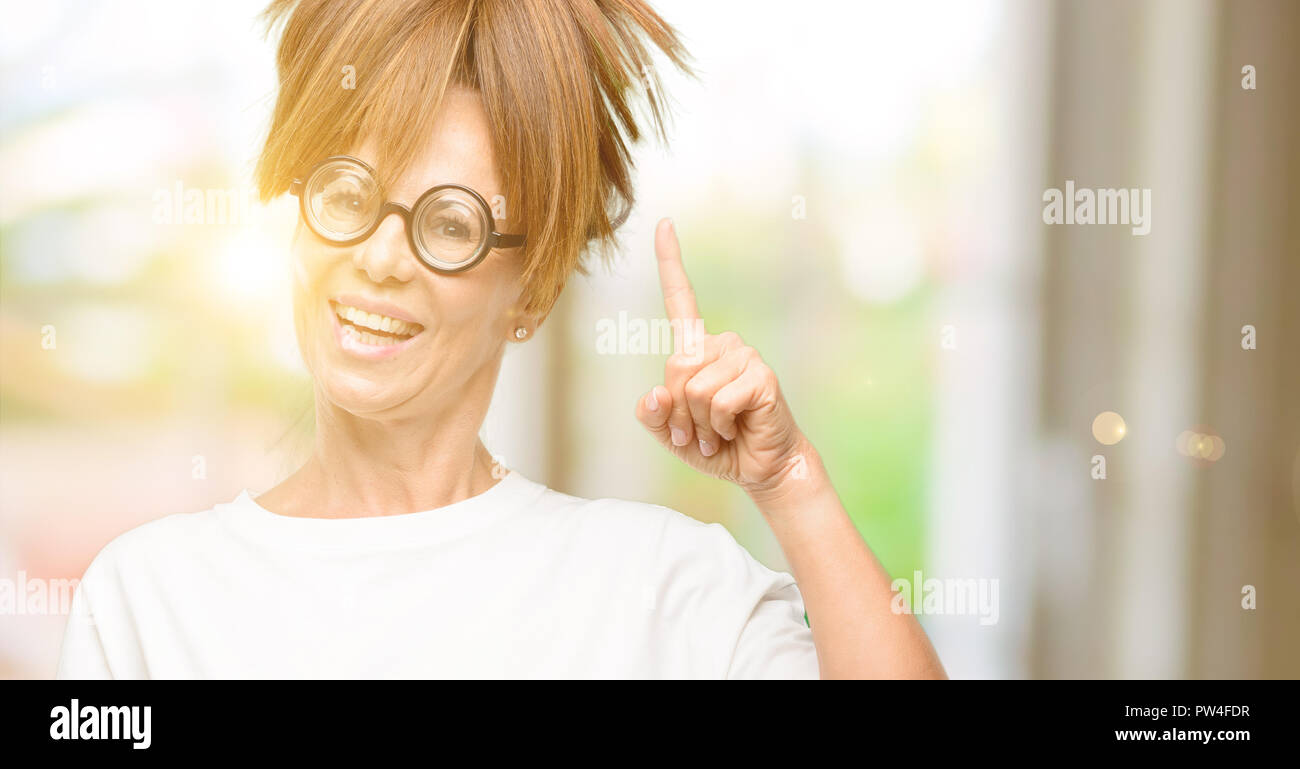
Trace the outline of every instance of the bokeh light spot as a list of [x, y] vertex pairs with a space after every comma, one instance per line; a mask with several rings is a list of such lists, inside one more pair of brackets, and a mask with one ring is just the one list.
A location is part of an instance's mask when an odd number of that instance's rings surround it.
[[1198, 426], [1192, 429], [1184, 430], [1175, 441], [1176, 448], [1180, 454], [1195, 460], [1199, 460], [1201, 464], [1214, 462], [1223, 457], [1226, 450], [1226, 444], [1222, 437], [1216, 434], [1210, 427]]
[[1121, 441], [1126, 433], [1126, 425], [1123, 419], [1118, 413], [1111, 411], [1106, 411], [1097, 415], [1092, 424], [1092, 432], [1096, 440], [1103, 445], [1114, 445]]

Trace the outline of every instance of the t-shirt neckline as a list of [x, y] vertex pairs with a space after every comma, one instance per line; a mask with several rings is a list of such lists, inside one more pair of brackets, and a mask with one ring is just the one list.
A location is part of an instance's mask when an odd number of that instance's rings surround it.
[[319, 518], [288, 516], [275, 513], [257, 503], [249, 489], [243, 489], [233, 502], [218, 507], [228, 513], [230, 522], [246, 534], [261, 541], [295, 549], [320, 549], [350, 551], [401, 548], [454, 539], [488, 526], [508, 516], [525, 510], [546, 488], [511, 470], [506, 476], [480, 494], [435, 509], [395, 515], [346, 518]]

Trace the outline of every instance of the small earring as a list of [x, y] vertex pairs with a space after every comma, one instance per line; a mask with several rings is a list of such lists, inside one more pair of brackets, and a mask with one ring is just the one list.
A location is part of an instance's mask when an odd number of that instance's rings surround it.
[[524, 327], [520, 327], [516, 328], [515, 333], [515, 337], [519, 340], [523, 340], [528, 334], [528, 330]]

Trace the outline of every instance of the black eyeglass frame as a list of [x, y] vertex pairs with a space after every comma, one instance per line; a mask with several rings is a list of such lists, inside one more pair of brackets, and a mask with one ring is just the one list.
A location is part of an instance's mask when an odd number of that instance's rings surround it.
[[[358, 165], [374, 180], [381, 196], [387, 195], [378, 182], [376, 173], [370, 165], [355, 157], [346, 155], [335, 155], [320, 161], [303, 177], [294, 179], [288, 192], [299, 199], [300, 214], [311, 231], [330, 243], [341, 246], [356, 245], [370, 238], [388, 216], [395, 214], [401, 217], [411, 250], [423, 265], [436, 272], [447, 274], [463, 272], [477, 265], [495, 248], [516, 248], [524, 245], [526, 236], [522, 234], [505, 234], [497, 231], [495, 219], [487, 202], [478, 192], [467, 186], [451, 183], [438, 185], [425, 191], [411, 207], [392, 201], [385, 202], [369, 227], [357, 236], [341, 240], [319, 230], [309, 212], [307, 198], [301, 193], [308, 183], [328, 164], [343, 161]], [[456, 267], [446, 267], [431, 263], [417, 242], [412, 222], [414, 216], [431, 197], [447, 189], [453, 189], [469, 194], [478, 206], [488, 226], [488, 233], [471, 259]]]

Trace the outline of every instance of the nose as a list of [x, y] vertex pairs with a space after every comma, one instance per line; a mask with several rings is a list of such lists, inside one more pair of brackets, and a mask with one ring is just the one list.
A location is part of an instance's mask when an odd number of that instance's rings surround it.
[[405, 231], [403, 217], [389, 214], [371, 236], [354, 250], [352, 260], [357, 269], [365, 272], [371, 281], [380, 284], [390, 280], [402, 283], [410, 282], [416, 274], [416, 257], [411, 251]]

